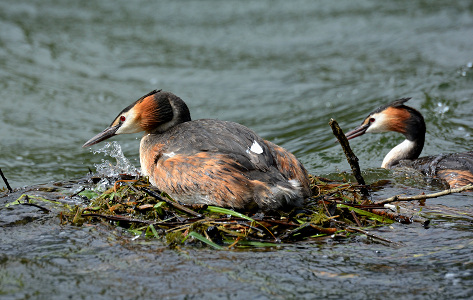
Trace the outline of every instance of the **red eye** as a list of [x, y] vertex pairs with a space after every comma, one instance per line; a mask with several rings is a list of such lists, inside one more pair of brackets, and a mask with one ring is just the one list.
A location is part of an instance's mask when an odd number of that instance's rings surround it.
[[370, 118], [369, 121], [371, 123], [373, 123], [375, 120], [375, 118]]
[[126, 118], [125, 116], [121, 116], [120, 119], [121, 122], [123, 122], [127, 119]]

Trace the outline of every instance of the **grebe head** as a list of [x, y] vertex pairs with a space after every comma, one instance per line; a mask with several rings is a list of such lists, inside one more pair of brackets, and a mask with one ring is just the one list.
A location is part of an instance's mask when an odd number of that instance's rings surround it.
[[120, 134], [135, 133], [143, 131], [147, 133], [158, 133], [163, 132], [178, 124], [191, 120], [190, 113], [186, 104], [178, 97], [171, 93], [158, 90], [154, 90], [139, 99], [121, 111], [108, 128], [95, 136], [85, 143], [82, 147], [88, 147], [98, 143], [111, 137]]
[[349, 140], [367, 133], [379, 133], [391, 131], [402, 133], [407, 139], [412, 141], [424, 136], [425, 134], [425, 124], [422, 115], [416, 110], [403, 104], [411, 98], [403, 98], [378, 108], [372, 112], [363, 120], [362, 124], [353, 130], [346, 133], [346, 136]]
[[384, 159], [381, 166], [383, 168], [390, 168], [397, 164], [402, 160], [418, 158], [423, 149], [426, 129], [424, 120], [421, 114], [416, 110], [403, 104], [411, 98], [402, 98], [391, 103], [380, 107], [369, 114], [367, 118], [363, 121], [361, 125], [346, 134], [347, 139], [352, 139], [367, 133], [378, 133], [392, 131], [402, 133], [407, 139], [390, 150]]

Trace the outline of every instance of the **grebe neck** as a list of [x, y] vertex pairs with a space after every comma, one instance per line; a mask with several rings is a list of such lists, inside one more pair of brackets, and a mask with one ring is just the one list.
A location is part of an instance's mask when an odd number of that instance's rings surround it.
[[381, 167], [384, 168], [389, 169], [399, 163], [401, 160], [414, 159], [418, 158], [422, 150], [423, 146], [423, 141], [421, 145], [416, 141], [412, 141], [406, 138], [404, 141], [393, 148], [385, 157], [382, 163]]
[[425, 141], [426, 125], [423, 117], [420, 112], [412, 108], [406, 106], [405, 108], [409, 113], [409, 118], [405, 120], [404, 128], [397, 131], [404, 135], [406, 139], [401, 143], [393, 148], [385, 157], [381, 167], [388, 169], [397, 164], [402, 160], [413, 160], [419, 157], [423, 149]]

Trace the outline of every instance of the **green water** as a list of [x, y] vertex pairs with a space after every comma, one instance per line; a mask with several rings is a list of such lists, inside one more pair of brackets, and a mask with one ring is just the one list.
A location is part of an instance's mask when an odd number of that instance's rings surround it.
[[[81, 147], [84, 142], [105, 128], [122, 109], [149, 91], [158, 88], [173, 92], [186, 101], [194, 118], [215, 118], [239, 122], [296, 154], [311, 173], [335, 177], [349, 167], [328, 126], [329, 118], [335, 118], [345, 130], [355, 127], [374, 108], [397, 98], [412, 97], [409, 103], [425, 115], [428, 131], [424, 155], [470, 150], [473, 131], [473, 3], [469, 1], [107, 1], [82, 2], [42, 0], [33, 1], [3, 0], [0, 5], [0, 167], [14, 188], [35, 184], [82, 177], [104, 157]], [[127, 234], [100, 227], [79, 228], [60, 226], [56, 216], [40, 215], [32, 208], [0, 209], [0, 298], [78, 299], [157, 298], [183, 299], [204, 298], [290, 298], [294, 299], [333, 298], [467, 298], [473, 296], [472, 217], [434, 218], [430, 229], [414, 225], [398, 225], [377, 230], [378, 234], [403, 244], [397, 247], [372, 243], [361, 236], [350, 240], [297, 245], [264, 251], [217, 252], [204, 249], [188, 249], [185, 255], [168, 249], [158, 243], [131, 240]], [[377, 170], [383, 157], [402, 137], [389, 134], [367, 136], [351, 143], [368, 180], [391, 179], [395, 175]], [[394, 181], [390, 186], [373, 196], [380, 197], [401, 193], [413, 194], [436, 189], [423, 183]], [[127, 157], [138, 166], [139, 134], [117, 137]], [[473, 205], [472, 195], [455, 195], [431, 201], [471, 212]]]

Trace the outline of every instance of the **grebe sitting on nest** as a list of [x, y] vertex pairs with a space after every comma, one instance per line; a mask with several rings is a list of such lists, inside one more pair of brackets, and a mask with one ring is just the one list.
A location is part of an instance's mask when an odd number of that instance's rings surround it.
[[176, 200], [188, 204], [205, 204], [235, 208], [259, 208], [265, 210], [296, 206], [300, 206], [305, 198], [311, 195], [308, 173], [301, 163], [288, 151], [262, 138], [246, 127], [236, 123], [209, 119], [191, 120], [189, 109], [183, 100], [171, 93], [155, 90], [142, 97], [121, 111], [108, 128], [85, 143], [82, 147], [87, 147], [119, 134], [145, 132], [140, 144], [140, 160], [142, 173], [149, 177], [150, 183], [168, 194]]

